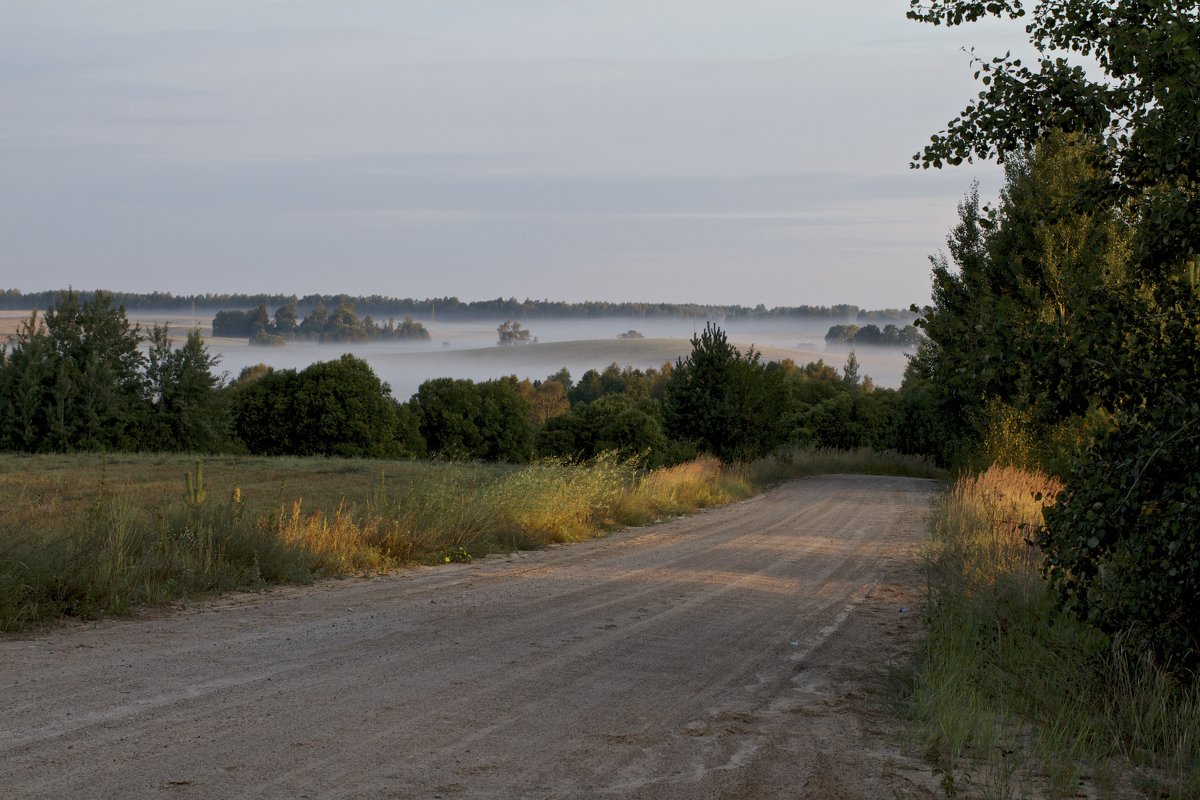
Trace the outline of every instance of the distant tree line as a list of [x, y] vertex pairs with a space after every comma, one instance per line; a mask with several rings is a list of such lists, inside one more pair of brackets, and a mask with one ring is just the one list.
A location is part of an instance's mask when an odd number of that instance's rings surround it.
[[[231, 310], [254, 312], [259, 307], [270, 309], [291, 305], [306, 315], [319, 306], [335, 309], [348, 302], [364, 315], [401, 318], [405, 315], [451, 319], [613, 318], [620, 317], [711, 319], [804, 318], [875, 322], [911, 322], [916, 315], [908, 309], [865, 309], [849, 304], [784, 306], [769, 308], [761, 304], [756, 306], [592, 301], [576, 303], [557, 301], [508, 298], [464, 302], [456, 297], [416, 299], [376, 295], [364, 296], [311, 294], [303, 296], [275, 294], [217, 294], [177, 295], [162, 292], [142, 293], [103, 293], [111, 297], [113, 304], [132, 310], [214, 311]], [[0, 291], [0, 310], [48, 309], [57, 299], [62, 290], [25, 293], [11, 289]], [[96, 291], [78, 291], [80, 302], [87, 302], [95, 296]]]
[[214, 317], [212, 326], [213, 336], [234, 337], [247, 337], [252, 344], [269, 345], [283, 344], [291, 340], [301, 340], [338, 343], [352, 342], [408, 340], [430, 340], [430, 334], [422, 324], [407, 316], [398, 324], [392, 319], [379, 325], [370, 314], [360, 319], [353, 303], [347, 300], [340, 303], [331, 314], [323, 304], [318, 304], [310, 313], [299, 319], [295, 301], [279, 306], [271, 316], [265, 304], [260, 304], [254, 311], [218, 311]]
[[900, 327], [889, 323], [882, 328], [873, 324], [867, 324], [861, 327], [853, 324], [840, 324], [830, 327], [825, 336], [826, 344], [844, 345], [842, 344], [898, 347], [915, 349], [920, 341], [920, 333], [917, 327], [911, 324]]
[[108, 294], [87, 299], [68, 291], [43, 314], [32, 314], [14, 340], [0, 348], [0, 449], [33, 452], [156, 450], [306, 455], [445, 458], [522, 462], [541, 456], [590, 457], [610, 449], [657, 464], [675, 463], [705, 451], [726, 460], [755, 459], [785, 444], [912, 449], [918, 414], [899, 391], [874, 388], [869, 378], [860, 378], [853, 354], [842, 372], [820, 361], [801, 367], [790, 361], [764, 363], [757, 351], [742, 352], [711, 322], [694, 340], [691, 354], [659, 369], [609, 368], [589, 370], [576, 382], [565, 369], [536, 382], [509, 377], [483, 382], [445, 378], [426, 380], [408, 402], [398, 402], [366, 362], [349, 355], [299, 370], [252, 366], [227, 385], [212, 373], [216, 362], [196, 331], [175, 347], [164, 325], [143, 331]]

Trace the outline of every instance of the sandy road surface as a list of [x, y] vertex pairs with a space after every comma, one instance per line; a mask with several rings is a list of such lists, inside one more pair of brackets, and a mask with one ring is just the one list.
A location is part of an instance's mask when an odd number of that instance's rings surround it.
[[178, 613], [78, 626], [34, 637], [0, 641], [0, 796], [7, 798], [326, 798], [804, 797], [823, 798], [928, 797], [926, 775], [888, 749], [889, 724], [866, 695], [889, 659], [906, 651], [916, 634], [917, 571], [911, 559], [935, 483], [915, 479], [833, 476], [798, 481], [743, 503], [588, 543], [440, 568], [218, 600]]

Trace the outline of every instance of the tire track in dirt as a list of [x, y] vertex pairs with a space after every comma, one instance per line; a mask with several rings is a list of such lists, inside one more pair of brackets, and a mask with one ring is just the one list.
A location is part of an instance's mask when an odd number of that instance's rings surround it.
[[211, 601], [189, 611], [70, 627], [41, 636], [0, 641], [0, 795], [18, 797], [354, 798], [631, 797], [925, 797], [925, 776], [885, 746], [885, 738], [865, 731], [887, 727], [862, 694], [891, 659], [902, 657], [917, 633], [914, 608], [920, 579], [912, 559], [935, 483], [916, 479], [827, 475], [793, 482], [749, 501], [586, 543], [444, 567]]

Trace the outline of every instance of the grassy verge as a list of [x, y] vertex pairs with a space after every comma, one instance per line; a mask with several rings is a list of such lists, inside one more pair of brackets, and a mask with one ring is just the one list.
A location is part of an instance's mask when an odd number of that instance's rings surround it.
[[993, 468], [979, 475], [960, 479], [940, 501], [933, 515], [928, 568], [930, 592], [926, 613], [929, 635], [920, 662], [906, 689], [908, 705], [947, 796], [966, 790], [986, 798], [1075, 797], [1084, 783], [1093, 796], [1126, 797], [1133, 791], [1152, 797], [1200, 797], [1200, 682], [1180, 682], [1146, 658], [1073, 619], [1058, 614], [1037, 569], [1037, 553], [1026, 541], [1027, 526], [1040, 522], [1041, 504], [1035, 493], [1052, 498], [1059, 487], [1048, 477], [1011, 468]]
[[0, 456], [0, 616], [0, 630], [19, 630], [68, 616], [89, 617], [205, 593], [389, 570], [403, 565], [467, 560], [471, 557], [587, 538], [617, 527], [642, 524], [743, 498], [783, 479], [825, 472], [926, 473], [930, 468], [921, 461], [870, 452], [794, 451], [746, 465], [725, 466], [711, 457], [648, 472], [607, 455], [582, 465], [548, 459], [525, 466], [421, 462], [285, 458], [208, 458], [202, 463], [185, 456]]

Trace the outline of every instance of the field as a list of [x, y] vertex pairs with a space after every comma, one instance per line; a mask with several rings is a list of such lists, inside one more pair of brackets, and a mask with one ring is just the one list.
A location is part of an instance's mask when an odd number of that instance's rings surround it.
[[929, 475], [937, 472], [921, 461], [883, 454], [800, 452], [729, 469], [710, 458], [645, 473], [634, 463], [603, 457], [583, 465], [549, 460], [523, 466], [323, 459], [218, 457], [200, 462], [185, 456], [144, 455], [0, 456], [0, 505], [7, 510], [0, 522], [0, 629], [19, 629], [69, 616], [88, 617], [215, 591], [282, 583], [305, 583], [321, 577], [385, 571], [404, 565], [459, 561], [490, 552], [506, 552], [592, 537], [616, 527], [641, 524], [748, 496], [759, 488], [789, 477], [823, 471]]

